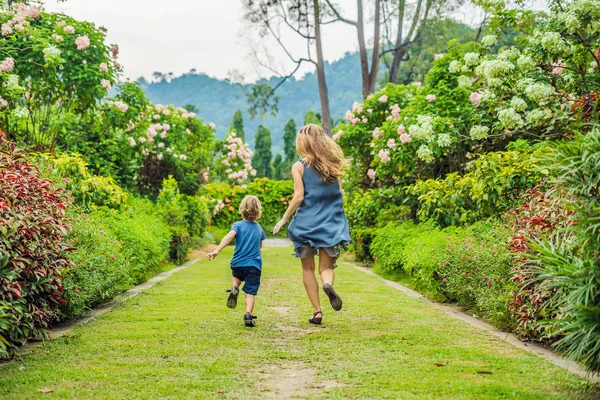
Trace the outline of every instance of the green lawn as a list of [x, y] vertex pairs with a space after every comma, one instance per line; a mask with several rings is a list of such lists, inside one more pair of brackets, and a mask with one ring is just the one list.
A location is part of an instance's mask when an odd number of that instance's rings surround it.
[[[518, 349], [392, 289], [378, 280], [350, 267], [339, 266], [336, 288], [344, 299], [344, 309], [339, 314], [324, 306], [324, 325], [317, 328], [306, 323], [311, 310], [302, 285], [299, 261], [290, 257], [291, 249], [281, 248], [266, 249], [263, 282], [257, 298], [257, 327], [253, 329], [242, 326], [243, 299], [235, 311], [225, 308], [226, 290], [230, 282], [228, 263], [231, 251], [229, 247], [214, 262], [202, 261], [176, 274], [89, 325], [77, 327], [70, 337], [45, 344], [21, 360], [0, 367], [0, 397], [8, 399], [63, 398], [129, 399], [134, 398], [306, 398], [498, 399], [509, 398], [536, 399], [557, 399], [580, 398], [586, 382], [544, 360]], [[437, 362], [448, 362], [447, 366], [435, 367]], [[54, 390], [44, 394], [37, 391], [45, 388]]]

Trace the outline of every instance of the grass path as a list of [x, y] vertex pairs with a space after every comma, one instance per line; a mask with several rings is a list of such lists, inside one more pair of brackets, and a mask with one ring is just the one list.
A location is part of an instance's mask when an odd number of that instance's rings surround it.
[[[540, 358], [517, 349], [492, 336], [454, 319], [419, 301], [392, 290], [377, 279], [349, 267], [339, 266], [337, 288], [344, 299], [344, 310], [338, 313], [324, 306], [324, 326], [314, 327], [307, 323], [311, 310], [302, 286], [299, 262], [290, 256], [291, 250], [286, 248], [266, 248], [262, 287], [257, 298], [257, 328], [251, 329], [242, 326], [243, 299], [235, 311], [225, 308], [226, 292], [230, 281], [229, 260], [231, 248], [225, 250], [215, 262], [202, 261], [176, 274], [88, 325], [77, 327], [69, 337], [44, 344], [19, 361], [0, 367], [0, 399], [61, 398], [131, 399], [138, 398], [381, 398], [424, 399], [577, 399], [584, 381]], [[437, 362], [449, 362], [445, 367], [435, 367]], [[39, 393], [45, 387], [53, 392]]]

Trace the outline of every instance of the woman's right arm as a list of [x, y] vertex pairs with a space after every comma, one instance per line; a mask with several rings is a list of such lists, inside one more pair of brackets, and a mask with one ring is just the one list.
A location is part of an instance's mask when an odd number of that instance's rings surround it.
[[297, 161], [292, 167], [292, 174], [294, 185], [294, 195], [284, 215], [278, 223], [274, 226], [273, 231], [274, 234], [278, 233], [281, 229], [289, 220], [291, 216], [295, 213], [298, 208], [302, 203], [304, 199], [304, 187], [302, 178], [304, 170], [303, 164]]

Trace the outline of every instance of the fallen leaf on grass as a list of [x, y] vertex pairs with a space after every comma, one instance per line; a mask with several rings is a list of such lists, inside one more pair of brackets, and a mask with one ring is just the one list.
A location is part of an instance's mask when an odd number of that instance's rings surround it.
[[448, 365], [449, 362], [438, 362], [434, 364], [434, 365], [438, 367], [442, 367]]
[[54, 389], [49, 388], [45, 387], [46, 388], [38, 389], [37, 390], [38, 392], [43, 393], [49, 393], [54, 392]]
[[486, 370], [480, 370], [476, 372], [479, 374], [486, 374], [490, 375], [494, 373], [493, 372]]

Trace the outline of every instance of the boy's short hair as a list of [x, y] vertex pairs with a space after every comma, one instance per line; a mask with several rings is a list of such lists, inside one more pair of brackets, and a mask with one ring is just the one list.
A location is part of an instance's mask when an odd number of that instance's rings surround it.
[[242, 201], [239, 208], [239, 211], [243, 218], [252, 221], [256, 221], [261, 217], [262, 213], [262, 209], [261, 204], [259, 200], [256, 196], [245, 196]]

